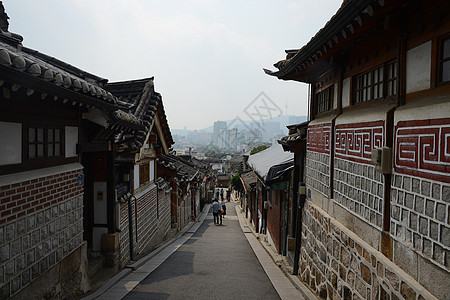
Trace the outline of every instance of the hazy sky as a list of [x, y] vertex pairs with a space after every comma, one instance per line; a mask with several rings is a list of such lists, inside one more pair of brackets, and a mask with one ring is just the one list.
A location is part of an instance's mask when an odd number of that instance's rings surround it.
[[261, 68], [275, 69], [272, 64], [284, 58], [284, 49], [298, 49], [307, 43], [325, 24], [338, 9], [342, 0], [288, 0], [276, 1], [192, 0], [188, 1], [106, 0], [75, 0], [71, 1], [55, 0], [2, 0], [10, 22], [9, 30], [24, 37], [23, 45], [59, 59], [98, 76], [106, 78], [111, 82], [155, 76], [155, 89], [162, 94], [167, 117], [171, 128], [201, 129], [210, 126], [215, 120], [250, 119], [243, 111], [263, 92], [280, 109], [277, 113], [285, 113], [287, 103], [289, 115], [307, 115], [307, 86], [297, 82], [285, 82], [265, 74]]

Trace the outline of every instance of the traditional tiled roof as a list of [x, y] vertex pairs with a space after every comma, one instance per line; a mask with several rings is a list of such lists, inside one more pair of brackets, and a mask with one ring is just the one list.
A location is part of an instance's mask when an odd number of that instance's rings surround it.
[[285, 136], [279, 140], [278, 139], [278, 143], [282, 145], [285, 151], [292, 150], [291, 148], [297, 146], [300, 142], [305, 141], [306, 141], [307, 135], [307, 127], [309, 123], [310, 122], [303, 122], [303, 123], [291, 125], [287, 126], [289, 130], [289, 135]]
[[173, 190], [172, 189], [165, 179], [161, 177], [160, 177], [156, 180], [156, 184], [158, 188], [158, 189], [163, 190], [167, 192], [171, 190]]
[[8, 17], [4, 10], [3, 5], [0, 1], [0, 84], [3, 88], [3, 97], [10, 98], [12, 93], [20, 89], [25, 89], [27, 95], [39, 94], [42, 100], [59, 102], [74, 106], [83, 106], [89, 108], [97, 108], [105, 112], [108, 119], [110, 130], [122, 131], [133, 134], [136, 130], [146, 129], [141, 119], [127, 112], [125, 107], [119, 102], [118, 98], [104, 88], [107, 80], [84, 71], [55, 58], [26, 47], [22, 45], [23, 37], [8, 31]]
[[363, 24], [374, 15], [375, 10], [383, 7], [385, 1], [363, 0], [344, 0], [341, 6], [334, 16], [330, 19], [322, 29], [318, 31], [314, 37], [304, 46], [298, 50], [286, 50], [286, 59], [280, 61], [274, 64], [278, 71], [263, 70], [268, 74], [283, 79], [294, 79], [307, 82], [307, 78], [298, 75], [308, 69], [308, 67], [324, 57], [330, 58], [332, 54], [340, 49], [344, 49], [349, 46], [350, 41], [361, 37]]
[[105, 84], [105, 89], [117, 97], [119, 103], [126, 107], [127, 112], [136, 118], [141, 120], [145, 127], [133, 135], [125, 133], [120, 133], [115, 136], [115, 141], [118, 146], [118, 151], [138, 151], [142, 146], [145, 140], [147, 132], [154, 126], [155, 117], [159, 117], [164, 139], [170, 147], [174, 142], [169, 127], [163, 105], [161, 95], [154, 90], [154, 77], [143, 79], [111, 83]]
[[186, 183], [195, 180], [199, 181], [203, 179], [202, 174], [195, 167], [179, 157], [171, 154], [167, 155], [162, 155], [157, 158], [157, 163], [160, 165], [172, 170], [176, 172], [178, 178], [181, 183]]
[[240, 175], [241, 181], [243, 184], [246, 191], [249, 191], [254, 190], [257, 182], [257, 175], [252, 171], [245, 173]]

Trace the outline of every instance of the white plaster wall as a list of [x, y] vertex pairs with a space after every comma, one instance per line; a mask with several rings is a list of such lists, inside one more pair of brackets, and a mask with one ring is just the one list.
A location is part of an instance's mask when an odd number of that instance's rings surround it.
[[333, 98], [333, 109], [337, 109], [337, 105], [338, 91], [338, 85], [337, 81], [334, 85], [333, 89], [334, 93]]
[[345, 78], [342, 83], [343, 84], [342, 91], [342, 107], [344, 108], [350, 106], [350, 78]]
[[0, 139], [1, 143], [0, 150], [0, 165], [18, 164], [22, 162], [22, 124], [20, 123], [4, 122], [0, 122]]
[[360, 123], [372, 121], [380, 121], [386, 119], [386, 113], [396, 106], [393, 104], [384, 104], [374, 108], [369, 108], [357, 110], [345, 113], [336, 118], [336, 125], [345, 124]]
[[78, 127], [69, 126], [65, 126], [65, 156], [66, 158], [71, 157], [76, 157], [77, 155], [76, 150], [76, 146], [78, 142]]
[[406, 60], [406, 92], [409, 93], [415, 92], [431, 88], [430, 87], [431, 67], [431, 41], [430, 41], [407, 51]]
[[438, 98], [425, 98], [420, 101], [411, 102], [396, 109], [394, 117], [394, 124], [396, 124], [400, 121], [419, 120], [446, 118], [450, 117], [450, 95]]
[[134, 185], [134, 190], [138, 189], [140, 185], [139, 182], [139, 165], [134, 165], [134, 179], [133, 177]]
[[155, 178], [155, 161], [153, 160], [150, 161], [150, 167], [149, 165], [150, 173], [149, 175], [150, 179], [149, 177], [150, 182], [153, 182]]

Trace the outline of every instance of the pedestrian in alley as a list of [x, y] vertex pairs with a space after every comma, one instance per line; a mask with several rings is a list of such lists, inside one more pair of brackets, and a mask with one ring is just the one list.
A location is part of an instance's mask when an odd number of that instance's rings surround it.
[[226, 197], [227, 201], [230, 201], [230, 191], [228, 188], [226, 192]]
[[224, 193], [223, 188], [220, 190], [221, 200], [223, 200], [224, 199], [224, 195], [223, 197]]
[[224, 219], [225, 218], [226, 212], [226, 204], [225, 200], [222, 199], [221, 204], [220, 202], [222, 210], [221, 213], [221, 217], [222, 215]]
[[[223, 225], [222, 224], [222, 217], [220, 213], [221, 210], [220, 205], [217, 198], [215, 198], [213, 204], [211, 206], [213, 210], [214, 222], [215, 225]], [[219, 217], [220, 219], [220, 224], [219, 223]]]

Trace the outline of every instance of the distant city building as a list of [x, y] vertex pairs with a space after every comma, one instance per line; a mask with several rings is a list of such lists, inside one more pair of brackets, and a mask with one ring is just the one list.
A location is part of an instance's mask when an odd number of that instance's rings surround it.
[[216, 121], [214, 124], [212, 139], [213, 144], [219, 146], [219, 148], [221, 148], [219, 144], [219, 143], [223, 144], [223, 139], [222, 134], [223, 136], [227, 128], [227, 122], [225, 121]]

